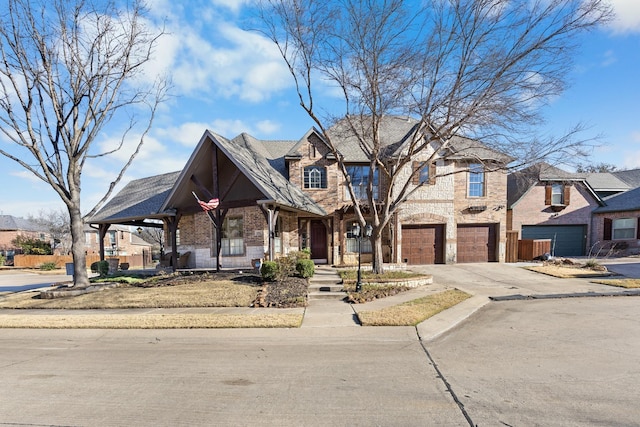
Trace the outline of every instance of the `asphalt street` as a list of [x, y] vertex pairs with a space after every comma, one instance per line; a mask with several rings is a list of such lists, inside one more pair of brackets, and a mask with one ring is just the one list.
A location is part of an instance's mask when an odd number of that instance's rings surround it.
[[[640, 426], [640, 339], [639, 296], [594, 297], [613, 287], [595, 284], [586, 279], [556, 279], [504, 264], [429, 266], [436, 283], [462, 288], [487, 302], [474, 307], [462, 321], [424, 341], [419, 340], [428, 325], [390, 328], [343, 326], [339, 323], [296, 329], [190, 330], [42, 330], [0, 329], [0, 426], [153, 426], [185, 425], [372, 426]], [[550, 295], [570, 292], [581, 297], [492, 301], [485, 298], [491, 295]], [[610, 266], [632, 274], [640, 272], [640, 264], [632, 260]], [[457, 307], [434, 317], [434, 323], [456, 317], [446, 315]]]

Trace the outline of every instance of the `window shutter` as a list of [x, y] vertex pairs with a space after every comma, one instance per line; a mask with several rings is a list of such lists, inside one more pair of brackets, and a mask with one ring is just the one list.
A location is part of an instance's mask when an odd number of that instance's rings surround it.
[[640, 239], [640, 218], [639, 216], [637, 225], [636, 230], [636, 238], [639, 239]]
[[564, 185], [563, 205], [568, 206], [570, 203], [570, 198], [571, 186], [567, 185]]
[[433, 161], [429, 163], [429, 185], [435, 185], [436, 181], [436, 165]]
[[550, 205], [552, 204], [552, 189], [551, 185], [547, 184], [545, 187], [545, 205], [549, 206]]
[[418, 185], [420, 182], [420, 171], [418, 170], [420, 165], [420, 162], [414, 161], [412, 165], [413, 175], [412, 180], [412, 184]]
[[612, 238], [612, 220], [609, 218], [604, 218], [603, 239], [604, 240], [611, 240]]

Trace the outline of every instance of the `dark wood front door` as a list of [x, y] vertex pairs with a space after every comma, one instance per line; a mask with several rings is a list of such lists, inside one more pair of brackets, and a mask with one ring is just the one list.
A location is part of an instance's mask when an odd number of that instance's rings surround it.
[[327, 260], [327, 233], [326, 228], [322, 221], [318, 220], [312, 220], [310, 226], [310, 236], [311, 258], [319, 260]]

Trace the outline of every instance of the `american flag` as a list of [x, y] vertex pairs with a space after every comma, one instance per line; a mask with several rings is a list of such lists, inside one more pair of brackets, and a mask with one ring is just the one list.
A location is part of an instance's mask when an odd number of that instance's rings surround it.
[[219, 199], [215, 198], [213, 198], [206, 202], [199, 200], [198, 201], [199, 204], [204, 211], [209, 211], [213, 210], [217, 208], [219, 204]]

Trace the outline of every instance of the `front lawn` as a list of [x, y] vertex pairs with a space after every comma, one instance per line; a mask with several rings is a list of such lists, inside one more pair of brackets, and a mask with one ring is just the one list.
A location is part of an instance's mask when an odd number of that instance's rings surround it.
[[463, 301], [472, 296], [457, 289], [452, 289], [443, 292], [409, 301], [395, 306], [373, 311], [362, 311], [357, 313], [358, 318], [363, 326], [414, 326], [435, 315]]

